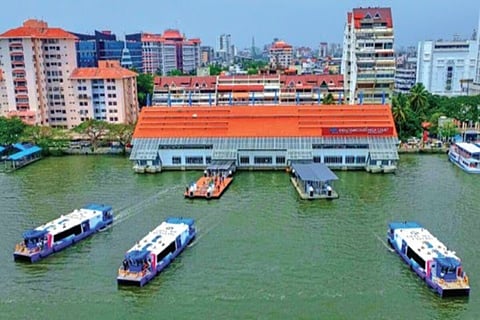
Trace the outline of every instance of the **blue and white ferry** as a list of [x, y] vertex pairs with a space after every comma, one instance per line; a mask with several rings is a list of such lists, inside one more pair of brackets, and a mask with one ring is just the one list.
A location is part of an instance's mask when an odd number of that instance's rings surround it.
[[194, 224], [194, 220], [189, 218], [168, 218], [142, 239], [126, 253], [122, 265], [118, 270], [117, 283], [121, 285], [127, 285], [144, 286], [174, 260], [196, 236], [196, 230]]
[[471, 173], [480, 173], [480, 146], [476, 144], [472, 143], [463, 142], [459, 142], [451, 145], [448, 152], [449, 160], [451, 161], [465, 171]]
[[32, 230], [28, 230], [23, 233], [23, 241], [15, 246], [14, 261], [24, 260], [23, 261], [35, 262], [53, 253], [61, 250], [105, 228], [113, 222], [113, 215], [111, 206], [95, 204], [90, 204], [80, 209], [76, 209], [70, 213], [38, 227]]
[[461, 260], [457, 257], [455, 252], [450, 250], [427, 230], [419, 224], [415, 222], [391, 222], [387, 234], [387, 238], [388, 242], [418, 276], [443, 297], [448, 296], [468, 296], [470, 291], [469, 280], [462, 266]]

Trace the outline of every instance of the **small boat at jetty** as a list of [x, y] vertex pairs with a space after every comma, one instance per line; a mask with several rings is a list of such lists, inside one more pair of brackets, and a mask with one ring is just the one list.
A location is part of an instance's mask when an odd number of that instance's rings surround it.
[[450, 250], [427, 230], [419, 224], [415, 222], [391, 222], [387, 234], [387, 239], [390, 245], [410, 267], [413, 271], [442, 297], [451, 296], [468, 296], [470, 291], [469, 281], [467, 275], [463, 270], [461, 260], [457, 257], [455, 252]]
[[463, 142], [459, 142], [451, 145], [449, 149], [448, 154], [449, 160], [458, 166], [465, 171], [469, 173], [480, 173], [480, 146], [476, 144], [472, 143]]
[[95, 204], [90, 204], [80, 209], [76, 209], [72, 212], [31, 230], [28, 230], [23, 233], [23, 241], [15, 246], [14, 261], [22, 261], [35, 262], [50, 255], [72, 245], [105, 228], [113, 223], [113, 215], [111, 206]]
[[148, 234], [127, 252], [121, 266], [118, 271], [117, 282], [120, 285], [126, 285], [143, 286], [146, 284], [158, 274], [174, 260], [196, 236], [196, 231], [193, 219], [185, 218], [168, 218]]

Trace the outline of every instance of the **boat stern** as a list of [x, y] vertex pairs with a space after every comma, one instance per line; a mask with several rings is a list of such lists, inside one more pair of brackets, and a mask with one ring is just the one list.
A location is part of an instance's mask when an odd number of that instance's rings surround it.
[[39, 250], [32, 250], [25, 247], [20, 244], [17, 244], [13, 255], [14, 259], [14, 261], [21, 261], [33, 263], [41, 259], [42, 258], [41, 251]]
[[441, 297], [456, 297], [469, 296], [470, 290], [469, 281], [467, 276], [453, 281], [446, 281], [440, 280], [438, 284], [437, 290]]
[[141, 287], [145, 285], [148, 281], [149, 280], [147, 276], [146, 272], [134, 272], [120, 268], [118, 271], [117, 280], [117, 284], [119, 285], [130, 286], [136, 286]]

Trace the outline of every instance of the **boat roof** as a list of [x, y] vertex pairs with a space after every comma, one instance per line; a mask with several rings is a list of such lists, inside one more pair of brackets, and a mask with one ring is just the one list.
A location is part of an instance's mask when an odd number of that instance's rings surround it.
[[302, 181], [322, 181], [322, 182], [326, 181], [337, 180], [338, 178], [325, 164], [321, 163], [303, 163], [293, 162], [292, 167], [295, 171]]
[[76, 209], [72, 212], [66, 215], [62, 215], [58, 218], [45, 224], [40, 226], [35, 229], [39, 231], [46, 230], [53, 234], [57, 234], [65, 230], [80, 224], [81, 223], [94, 217], [101, 215], [103, 210], [111, 210], [113, 207], [102, 205], [91, 204], [87, 206], [80, 209]]
[[455, 144], [457, 145], [457, 146], [466, 151], [473, 154], [474, 153], [480, 153], [480, 147], [475, 144], [471, 143], [463, 142], [459, 142]]
[[208, 165], [207, 170], [216, 171], [214, 170], [224, 171], [232, 169], [234, 162], [233, 160], [213, 160], [209, 166]]
[[131, 255], [131, 252], [136, 251], [148, 251], [157, 254], [161, 252], [169, 245], [182, 233], [187, 230], [188, 230], [189, 226], [187, 223], [179, 223], [167, 220], [163, 222], [153, 230], [150, 232], [135, 245], [131, 249], [127, 251], [127, 256]]
[[448, 249], [441, 241], [431, 234], [428, 230], [423, 228], [420, 224], [413, 222], [400, 223], [391, 223], [390, 226], [400, 238], [406, 241], [409, 247], [415, 251], [424, 261], [432, 260], [434, 258], [441, 258], [441, 262], [444, 260], [445, 264], [453, 259], [458, 261], [461, 260], [457, 257], [455, 252]]
[[42, 151], [41, 147], [35, 146], [30, 146], [26, 147], [23, 145], [19, 143], [13, 145], [13, 146], [21, 151], [11, 155], [7, 158], [7, 160], [11, 160], [16, 161], [14, 160], [19, 160], [25, 157]]

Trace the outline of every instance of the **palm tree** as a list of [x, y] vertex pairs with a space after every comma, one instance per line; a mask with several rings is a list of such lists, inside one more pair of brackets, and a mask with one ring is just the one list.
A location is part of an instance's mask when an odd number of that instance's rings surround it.
[[404, 123], [405, 123], [407, 119], [406, 110], [408, 106], [408, 100], [406, 96], [401, 93], [397, 94], [399, 95], [394, 95], [392, 99], [392, 114], [394, 121], [396, 125], [399, 136], [401, 136], [402, 127]]
[[399, 95], [394, 95], [392, 99], [392, 115], [395, 122], [396, 123], [398, 123], [406, 121], [405, 108], [408, 102], [408, 101], [402, 93], [397, 94]]
[[417, 83], [410, 89], [409, 100], [410, 105], [412, 109], [418, 116], [423, 115], [427, 106], [428, 100], [428, 93], [426, 89], [422, 83]]

